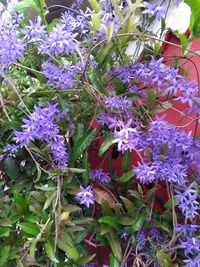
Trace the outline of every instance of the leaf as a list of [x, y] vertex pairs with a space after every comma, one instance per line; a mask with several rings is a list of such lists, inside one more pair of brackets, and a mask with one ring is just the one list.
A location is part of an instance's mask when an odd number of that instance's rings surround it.
[[90, 129], [83, 134], [83, 135], [77, 142], [74, 146], [72, 150], [71, 158], [73, 162], [79, 158], [86, 148], [87, 148], [94, 138], [95, 137], [96, 129]]
[[84, 266], [88, 263], [93, 260], [96, 255], [97, 254], [95, 254], [88, 256], [84, 256], [80, 259], [79, 260], [79, 264], [82, 266]]
[[7, 246], [5, 246], [1, 249], [0, 256], [0, 266], [7, 266], [5, 265], [9, 257], [10, 252], [11, 248], [8, 244]]
[[14, 6], [14, 11], [17, 12], [22, 11], [26, 11], [28, 9], [32, 8], [37, 12], [35, 13], [40, 14], [40, 10], [37, 6], [35, 2], [36, 1], [30, 0], [26, 0], [22, 1], [18, 3]]
[[23, 223], [19, 223], [18, 226], [19, 227], [26, 233], [36, 237], [40, 232], [40, 231], [37, 225], [32, 223], [26, 222], [21, 222]]
[[104, 223], [109, 225], [113, 227], [118, 233], [120, 233], [122, 229], [121, 225], [119, 223], [117, 218], [112, 216], [105, 216], [103, 217], [98, 220], [100, 223]]
[[148, 110], [152, 111], [153, 107], [154, 109], [156, 99], [156, 95], [154, 91], [149, 89], [147, 91], [146, 89], [147, 97], [147, 106]]
[[100, 14], [98, 13], [94, 13], [93, 17], [92, 18], [92, 23], [94, 30], [98, 30], [101, 24], [100, 18]]
[[86, 169], [74, 168], [68, 168], [68, 170], [74, 173], [85, 173], [86, 171]]
[[0, 238], [3, 237], [8, 237], [10, 233], [10, 229], [6, 227], [0, 227]]
[[67, 254], [68, 256], [69, 257], [75, 261], [79, 260], [79, 254], [76, 248], [75, 247], [74, 245], [73, 247], [68, 245], [64, 240], [60, 239], [58, 239], [57, 242], [57, 246]]
[[63, 220], [67, 220], [69, 218], [70, 212], [69, 212], [66, 211], [62, 212], [61, 216], [60, 220], [61, 218], [61, 222]]
[[18, 179], [20, 175], [19, 168], [19, 167], [14, 159], [7, 157], [4, 161], [4, 168], [5, 172], [10, 178], [14, 179]]
[[156, 255], [157, 258], [159, 263], [161, 266], [162, 267], [176, 267], [177, 265], [172, 263], [171, 257], [169, 255], [162, 251], [158, 251]]
[[141, 213], [133, 223], [132, 225], [132, 229], [134, 232], [139, 231], [142, 227], [144, 223], [144, 222], [147, 217], [148, 216], [146, 211], [145, 211]]
[[114, 22], [112, 21], [110, 21], [108, 26], [107, 29], [107, 36], [106, 34], [108, 44], [109, 44], [112, 38], [114, 30]]
[[122, 183], [128, 182], [134, 175], [135, 173], [134, 174], [133, 170], [131, 170], [127, 172], [117, 179], [117, 182]]
[[111, 254], [110, 259], [109, 266], [112, 267], [120, 267], [120, 265], [119, 261], [115, 258], [113, 254]]
[[129, 169], [130, 163], [131, 155], [130, 151], [127, 150], [127, 152], [126, 150], [122, 157], [122, 167], [124, 172], [127, 172]]
[[189, 28], [191, 33], [193, 34], [193, 37], [198, 38], [200, 37], [200, 0], [185, 0], [185, 2], [190, 8], [191, 9], [190, 24]]
[[39, 240], [34, 239], [30, 246], [29, 251], [30, 249], [30, 255], [34, 260], [35, 258], [35, 256], [37, 244]]
[[164, 205], [164, 208], [169, 209], [178, 205], [179, 202], [178, 199], [174, 198], [176, 199], [171, 199], [173, 198], [169, 199]]
[[115, 138], [111, 135], [108, 135], [103, 143], [102, 143], [100, 148], [99, 151], [98, 155], [101, 156], [105, 153], [112, 144], [112, 142], [114, 139]]
[[98, 0], [88, 0], [92, 8], [95, 12], [96, 13], [98, 13], [102, 11], [102, 7], [101, 6], [97, 1]]
[[120, 196], [120, 197], [123, 202], [123, 203], [125, 206], [129, 214], [132, 214], [134, 208], [134, 204], [128, 199], [122, 196]]
[[144, 223], [146, 224], [142, 227], [144, 227], [144, 229], [153, 228], [151, 227], [159, 228], [166, 232], [167, 234], [171, 234], [171, 230], [168, 224], [168, 223], [162, 221], [162, 222], [157, 221], [153, 221], [148, 223]]
[[115, 201], [110, 193], [105, 190], [100, 189], [96, 187], [93, 187], [93, 190], [96, 201], [98, 203], [101, 205], [102, 201], [105, 200], [108, 202], [111, 208], [115, 206], [116, 205], [116, 201]]
[[50, 259], [52, 261], [56, 263], [60, 263], [59, 262], [55, 256], [53, 249], [50, 242], [48, 240], [45, 244], [45, 250], [47, 254], [47, 255]]
[[83, 158], [82, 165], [85, 170], [85, 171], [82, 176], [83, 178], [83, 183], [82, 181], [83, 186], [87, 186], [89, 181], [89, 160], [87, 151], [86, 151], [83, 156]]
[[112, 231], [107, 234], [109, 235], [106, 235], [107, 240], [111, 248], [112, 252], [114, 256], [117, 260], [118, 261], [120, 262], [122, 258], [122, 250], [119, 240], [118, 240], [116, 235], [112, 232]]
[[49, 209], [49, 207], [51, 204], [56, 194], [56, 191], [52, 192], [47, 194], [49, 194], [46, 200], [44, 205], [43, 210], [46, 210], [48, 207]]
[[176, 35], [178, 37], [181, 43], [182, 51], [183, 56], [185, 52], [185, 51], [187, 48], [189, 44], [188, 38], [183, 34], [179, 33], [177, 30], [173, 32], [175, 36]]

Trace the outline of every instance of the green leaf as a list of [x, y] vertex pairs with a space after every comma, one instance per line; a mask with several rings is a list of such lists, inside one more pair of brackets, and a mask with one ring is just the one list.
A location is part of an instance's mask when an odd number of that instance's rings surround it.
[[164, 205], [164, 208], [169, 209], [178, 205], [179, 202], [178, 199], [171, 199], [173, 198], [169, 199]]
[[1, 249], [0, 256], [0, 266], [7, 266], [5, 265], [9, 257], [11, 247], [8, 245], [9, 246], [5, 246]]
[[83, 178], [83, 183], [82, 181], [83, 186], [87, 186], [89, 181], [89, 160], [87, 151], [86, 151], [83, 156], [83, 158], [82, 165], [85, 170], [85, 171], [82, 176]]
[[14, 179], [18, 179], [20, 175], [19, 167], [14, 159], [7, 157], [4, 161], [4, 168], [5, 172], [10, 178]]
[[112, 142], [114, 139], [115, 138], [111, 135], [108, 135], [103, 143], [101, 144], [98, 155], [101, 156], [105, 153], [112, 144]]
[[86, 171], [86, 169], [74, 168], [68, 168], [68, 170], [74, 173], [80, 173], [78, 174], [82, 173], [85, 173]]
[[95, 137], [96, 129], [89, 129], [89, 130], [84, 133], [84, 134], [77, 142], [74, 146], [72, 150], [71, 159], [73, 161], [77, 160], [81, 155], [84, 151], [90, 144], [94, 138]]
[[101, 6], [97, 1], [98, 0], [88, 0], [92, 8], [95, 12], [96, 13], [98, 13], [102, 11], [102, 7]]
[[185, 51], [187, 48], [189, 44], [188, 38], [183, 34], [179, 33], [177, 30], [173, 32], [175, 36], [176, 35], [178, 37], [181, 43], [182, 51], [183, 56], [185, 52]]
[[48, 240], [45, 244], [45, 250], [47, 254], [47, 255], [50, 259], [52, 261], [56, 263], [60, 263], [59, 262], [55, 256], [53, 249], [50, 242]]
[[43, 210], [46, 210], [51, 204], [56, 194], [56, 191], [55, 191], [48, 193], [48, 196], [46, 200], [44, 205]]
[[120, 267], [120, 265], [119, 261], [115, 258], [113, 254], [111, 254], [110, 259], [109, 266], [112, 267]]
[[73, 246], [70, 246], [63, 241], [65, 240], [59, 239], [57, 241], [57, 246], [66, 253], [68, 257], [69, 257], [75, 261], [78, 261], [80, 256], [79, 255], [78, 250], [74, 247], [76, 246], [71, 247]]
[[178, 265], [172, 263], [171, 257], [169, 255], [162, 251], [158, 251], [156, 255], [157, 258], [159, 263], [161, 266], [162, 267], [174, 267]]
[[128, 199], [122, 196], [120, 196], [120, 197], [123, 202], [123, 203], [125, 206], [129, 214], [132, 214], [134, 208], [134, 204]]
[[117, 179], [117, 182], [122, 183], [128, 182], [134, 175], [134, 171], [132, 170], [131, 170], [127, 172]]
[[113, 227], [118, 233], [120, 233], [122, 229], [122, 227], [119, 223], [117, 218], [115, 217], [109, 216], [105, 216], [103, 217], [98, 220], [100, 223], [104, 223], [109, 225]]
[[30, 256], [34, 259], [35, 259], [35, 255], [37, 247], [38, 240], [34, 239], [30, 246]]
[[148, 223], [145, 223], [144, 227], [143, 225], [144, 229], [147, 229], [152, 227], [159, 228], [166, 232], [167, 234], [171, 234], [171, 230], [169, 225], [167, 225], [169, 224], [163, 221], [161, 222], [157, 221], [153, 221]]
[[31, 0], [25, 0], [23, 1], [22, 1], [16, 4], [14, 8], [14, 11], [17, 12], [22, 11], [26, 11], [26, 10], [31, 8], [35, 10], [37, 14], [40, 14], [40, 10], [37, 6], [35, 1]]
[[10, 233], [10, 229], [6, 227], [0, 227], [0, 238], [3, 237], [8, 237]]
[[83, 256], [83, 257], [79, 259], [79, 264], [82, 266], [84, 266], [88, 263], [93, 260], [96, 255], [97, 254], [94, 254], [90, 256]]
[[139, 231], [142, 227], [144, 223], [144, 222], [147, 217], [148, 216], [146, 211], [142, 212], [138, 217], [137, 215], [137, 219], [133, 222], [132, 228], [133, 232]]
[[[102, 78], [101, 76], [95, 69], [91, 68], [88, 72], [88, 77], [91, 83], [96, 90], [104, 95], [108, 95], [108, 93], [105, 88], [105, 87], [102, 82]], [[102, 57], [102, 52], [101, 55]]]
[[32, 223], [26, 222], [21, 222], [23, 223], [19, 223], [18, 226], [26, 233], [36, 237], [40, 232], [40, 231], [37, 225]]
[[122, 250], [119, 240], [118, 240], [116, 235], [111, 231], [112, 232], [109, 232], [106, 236], [108, 242], [111, 248], [113, 254], [116, 259], [116, 260], [120, 262], [122, 258]]
[[130, 163], [131, 155], [130, 151], [127, 150], [127, 152], [126, 150], [122, 157], [122, 167], [124, 172], [127, 172], [129, 169]]
[[106, 34], [108, 44], [109, 44], [112, 38], [114, 30], [114, 22], [112, 21], [111, 20], [107, 28], [107, 36]]
[[146, 89], [147, 97], [147, 107], [149, 111], [150, 109], [150, 111], [154, 108], [156, 99], [156, 95], [154, 91], [149, 89], [147, 91]]
[[189, 26], [190, 31], [193, 35], [196, 38], [200, 38], [200, 0], [185, 0], [185, 3], [190, 7], [191, 11], [190, 24], [190, 28]]
[[94, 30], [98, 30], [99, 26], [100, 28], [101, 23], [100, 18], [100, 14], [99, 13], [95, 13], [93, 16], [92, 21], [92, 23]]

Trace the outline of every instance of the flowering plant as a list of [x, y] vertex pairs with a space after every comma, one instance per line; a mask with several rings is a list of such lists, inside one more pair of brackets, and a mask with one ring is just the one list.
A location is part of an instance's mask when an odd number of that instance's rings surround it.
[[[198, 93], [199, 84], [193, 81], [188, 81], [184, 75], [181, 60], [197, 54], [188, 48], [189, 41], [184, 34], [174, 30], [174, 34], [180, 39], [180, 45], [173, 44], [182, 51], [182, 55], [172, 57], [173, 66], [169, 66], [162, 52], [161, 42], [167, 43], [162, 37], [167, 29], [166, 23], [167, 11], [172, 3], [179, 7], [180, 1], [159, 1], [155, 2], [122, 0], [88, 0], [88, 8], [84, 11], [80, 9], [82, 1], [75, 1], [59, 19], [55, 19], [48, 25], [46, 21], [46, 16], [51, 7], [47, 7], [43, 0], [25, 0], [14, 5], [10, 2], [1, 5], [0, 38], [0, 64], [1, 86], [0, 90], [1, 134], [0, 150], [1, 154], [0, 210], [0, 266], [121, 266], [159, 266], [163, 267], [178, 266], [200, 266], [199, 211], [200, 173], [200, 141], [197, 131], [200, 109], [200, 99]], [[189, 132], [165, 118], [169, 108], [188, 118], [188, 124], [196, 123], [195, 131]], [[190, 25], [191, 39], [198, 37], [200, 19], [197, 10], [200, 6], [200, 1], [185, 0], [193, 14]], [[156, 19], [161, 25], [159, 35], [149, 30]], [[107, 247], [108, 258], [103, 257], [102, 247]], [[30, 8], [36, 13], [34, 20], [30, 20]], [[133, 52], [131, 56], [126, 53], [131, 42]], [[182, 105], [179, 110], [174, 107], [174, 102]]]

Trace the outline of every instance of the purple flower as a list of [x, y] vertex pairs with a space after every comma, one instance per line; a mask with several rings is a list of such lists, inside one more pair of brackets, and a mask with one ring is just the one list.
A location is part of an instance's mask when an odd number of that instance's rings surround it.
[[104, 100], [107, 107], [111, 109], [111, 111], [116, 110], [122, 111], [126, 111], [132, 107], [132, 101], [126, 98], [128, 97], [124, 96], [126, 97], [120, 96], [104, 96]]
[[175, 197], [178, 199], [179, 203], [178, 207], [181, 209], [182, 213], [185, 217], [187, 219], [193, 219], [197, 214], [198, 216], [199, 204], [198, 199], [198, 195], [195, 189], [194, 188], [194, 183], [191, 184], [191, 185], [186, 188], [185, 188], [184, 192], [175, 191], [176, 193]]
[[49, 36], [42, 41], [39, 46], [39, 52], [42, 54], [47, 54], [60, 55], [64, 54], [68, 55], [71, 52], [73, 52], [77, 50], [77, 46], [78, 44], [74, 39], [76, 35], [69, 31], [65, 29], [65, 25], [61, 24], [57, 24], [50, 33]]
[[81, 186], [80, 185], [80, 190], [81, 190], [76, 196], [76, 198], [80, 203], [81, 204], [85, 205], [88, 209], [91, 206], [89, 205], [93, 205], [95, 201], [95, 198], [91, 187], [90, 185], [85, 188]]
[[118, 145], [118, 151], [120, 151], [123, 153], [127, 150], [132, 151], [136, 149], [139, 142], [140, 131], [137, 127], [133, 128], [132, 129], [131, 125], [133, 121], [130, 118], [126, 125], [122, 122], [120, 122], [120, 127], [119, 125], [120, 130], [115, 130], [114, 134], [115, 140], [114, 138], [113, 143], [117, 143]]
[[0, 23], [0, 68], [4, 69], [8, 67], [9, 67], [10, 64], [17, 62], [17, 60], [25, 54], [25, 45], [26, 45], [24, 41], [20, 39], [20, 36], [18, 31], [14, 25], [11, 29], [6, 25]]
[[64, 143], [64, 137], [59, 134], [59, 128], [57, 123], [60, 118], [60, 113], [58, 109], [56, 104], [52, 105], [48, 103], [47, 107], [41, 108], [37, 106], [34, 107], [34, 112], [29, 115], [28, 119], [23, 119], [22, 131], [14, 131], [14, 137], [15, 145], [9, 145], [5, 147], [4, 151], [12, 153], [17, 151], [21, 148], [26, 147], [32, 142], [39, 139], [45, 141], [48, 145], [50, 147], [53, 158], [59, 169], [63, 171], [67, 166], [69, 158], [68, 152], [66, 147]]
[[200, 267], [200, 255], [197, 256], [193, 258], [189, 258], [183, 261], [187, 264], [188, 267]]
[[65, 70], [61, 68], [56, 66], [50, 62], [47, 61], [42, 64], [43, 71], [45, 76], [48, 80], [48, 84], [50, 84], [54, 86], [58, 89], [62, 89], [65, 90], [70, 89], [74, 87], [74, 81], [76, 81], [76, 74], [81, 70], [81, 66], [79, 63], [75, 65], [72, 65], [72, 63], [69, 63], [65, 65]]
[[124, 229], [121, 231], [121, 239], [126, 240], [127, 240], [129, 235], [127, 233]]
[[26, 25], [25, 29], [23, 31], [22, 29], [22, 33], [25, 35], [25, 39], [30, 42], [35, 42], [39, 41], [45, 37], [46, 35], [46, 26], [42, 25], [41, 24], [41, 23], [38, 18], [38, 20], [34, 23], [33, 24], [32, 20], [29, 20], [29, 24], [31, 25]]
[[176, 228], [176, 230], [178, 233], [183, 232], [183, 236], [187, 236], [192, 237], [193, 234], [197, 232], [197, 230], [199, 230], [200, 229], [200, 225], [186, 224], [179, 224]]
[[103, 171], [101, 168], [100, 169], [92, 170], [90, 173], [90, 179], [92, 179], [92, 180], [97, 182], [101, 184], [110, 183], [111, 179], [109, 175], [104, 172]]
[[143, 2], [143, 7], [144, 5], [145, 9], [142, 13], [144, 14], [148, 14], [149, 17], [156, 16], [156, 18], [158, 21], [162, 18], [161, 17], [165, 16], [166, 12], [166, 2], [155, 4], [151, 4], [147, 2]]
[[156, 178], [156, 170], [155, 165], [154, 163], [150, 164], [144, 162], [144, 161], [140, 163], [139, 163], [137, 167], [133, 169], [134, 171], [137, 175], [137, 179], [139, 179], [142, 184], [146, 184], [154, 182]]
[[181, 240], [180, 241], [180, 248], [184, 249], [184, 253], [186, 257], [190, 255], [193, 256], [200, 253], [200, 240], [196, 239], [198, 238], [192, 237], [185, 237], [185, 241]]

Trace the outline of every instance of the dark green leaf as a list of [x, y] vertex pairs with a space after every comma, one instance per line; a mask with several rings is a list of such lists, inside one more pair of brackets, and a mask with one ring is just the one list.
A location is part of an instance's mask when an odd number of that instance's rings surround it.
[[55, 256], [53, 248], [50, 242], [48, 240], [45, 244], [45, 250], [47, 254], [47, 255], [50, 259], [52, 261], [56, 263], [60, 263], [59, 262]]
[[122, 167], [124, 172], [127, 172], [129, 169], [130, 163], [131, 155], [130, 151], [127, 150], [127, 152], [126, 150], [122, 157]]
[[8, 159], [7, 157], [4, 161], [4, 169], [6, 173], [10, 178], [14, 179], [18, 179], [20, 175], [19, 167], [14, 159], [8, 157]]
[[37, 225], [32, 223], [26, 222], [22, 222], [24, 223], [19, 223], [18, 226], [26, 233], [36, 237], [40, 232], [40, 231]]
[[120, 233], [122, 228], [118, 221], [119, 220], [115, 217], [109, 216], [105, 216], [101, 218], [100, 217], [99, 222], [102, 223], [109, 224], [111, 226], [119, 233]]
[[0, 266], [7, 266], [5, 265], [9, 257], [11, 247], [8, 245], [9, 246], [5, 246], [1, 249], [0, 256]]
[[0, 238], [3, 237], [8, 237], [10, 233], [10, 229], [5, 227], [0, 227]]
[[111, 248], [113, 254], [116, 259], [116, 260], [120, 262], [122, 258], [122, 249], [119, 241], [116, 235], [111, 231], [112, 232], [109, 232], [106, 236], [108, 242]]
[[127, 172], [117, 179], [117, 182], [122, 183], [128, 182], [134, 175], [134, 174], [133, 170], [131, 170]]
[[109, 266], [112, 267], [120, 267], [120, 265], [119, 261], [115, 258], [113, 254], [111, 254], [110, 259]]
[[102, 143], [100, 148], [99, 151], [98, 155], [101, 156], [105, 153], [112, 144], [112, 142], [114, 139], [115, 138], [111, 135], [108, 135], [103, 143]]
[[79, 158], [86, 148], [87, 148], [94, 138], [95, 137], [96, 129], [89, 129], [89, 130], [84, 133], [84, 134], [77, 142], [74, 146], [72, 150], [71, 159], [73, 161], [77, 160]]

